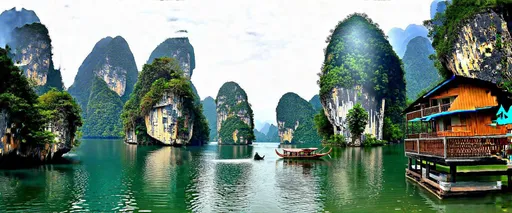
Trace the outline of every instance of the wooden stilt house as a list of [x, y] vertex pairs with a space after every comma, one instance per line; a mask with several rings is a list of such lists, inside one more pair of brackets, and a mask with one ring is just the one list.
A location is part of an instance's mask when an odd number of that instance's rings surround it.
[[[507, 122], [507, 112], [503, 109], [510, 106], [510, 98], [508, 93], [499, 88], [496, 84], [482, 80], [457, 76], [453, 77], [441, 83], [420, 97], [404, 110], [407, 122], [405, 145], [405, 155], [409, 160], [406, 176], [416, 181], [427, 189], [440, 197], [475, 192], [481, 192], [501, 189], [501, 181], [483, 182], [471, 181], [457, 181], [457, 176], [469, 176], [492, 175], [484, 172], [458, 172], [457, 168], [461, 166], [502, 165], [507, 165], [506, 152], [510, 139], [511, 122]], [[493, 175], [506, 175], [507, 169]]]

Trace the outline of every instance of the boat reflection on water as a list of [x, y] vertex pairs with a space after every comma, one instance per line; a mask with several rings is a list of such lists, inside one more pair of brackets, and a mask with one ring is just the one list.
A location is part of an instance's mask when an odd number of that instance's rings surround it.
[[329, 161], [322, 158], [318, 159], [294, 159], [280, 158], [276, 160], [276, 164], [280, 164], [278, 163], [282, 162], [283, 166], [299, 166], [305, 168], [312, 168], [317, 165], [328, 166], [330, 166], [331, 163]]

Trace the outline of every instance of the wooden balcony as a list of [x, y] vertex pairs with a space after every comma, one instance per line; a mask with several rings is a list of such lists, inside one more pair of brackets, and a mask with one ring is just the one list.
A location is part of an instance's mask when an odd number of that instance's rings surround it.
[[414, 111], [407, 113], [406, 116], [407, 121], [417, 118], [419, 118], [430, 115], [442, 112], [448, 111], [451, 106], [451, 103], [446, 103], [448, 104], [442, 104]]
[[405, 142], [405, 149], [406, 155], [424, 156], [424, 157], [455, 160], [466, 159], [488, 158], [502, 151], [508, 143], [508, 138], [502, 134], [498, 136], [485, 136], [463, 137], [450, 137], [428, 138], [406, 139]]

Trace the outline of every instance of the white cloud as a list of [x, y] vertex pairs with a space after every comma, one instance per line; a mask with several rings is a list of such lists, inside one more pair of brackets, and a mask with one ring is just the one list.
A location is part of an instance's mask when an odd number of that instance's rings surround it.
[[61, 66], [64, 83], [68, 87], [72, 84], [79, 66], [92, 49], [95, 43], [104, 37], [122, 35], [128, 42], [140, 70], [154, 48], [167, 38], [173, 36], [175, 31], [183, 29], [187, 30], [196, 54], [196, 67], [192, 79], [202, 98], [209, 96], [215, 97], [222, 84], [227, 81], [237, 81], [246, 91], [255, 113], [255, 119], [275, 121], [275, 108], [280, 97], [287, 92], [295, 92], [308, 101], [318, 90], [317, 75], [323, 60], [323, 49], [330, 29], [334, 28], [337, 22], [354, 12], [365, 12], [386, 32], [395, 27], [405, 28], [409, 24], [421, 24], [423, 20], [428, 19], [431, 0], [302, 0], [193, 0], [175, 1], [139, 0], [135, 1], [65, 0], [1, 0], [0, 9], [5, 10], [16, 6], [34, 10], [49, 30], [54, 50], [54, 63]]

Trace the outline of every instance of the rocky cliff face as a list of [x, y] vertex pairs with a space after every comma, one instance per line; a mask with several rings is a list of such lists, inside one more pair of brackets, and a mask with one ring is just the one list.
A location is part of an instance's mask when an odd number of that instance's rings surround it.
[[52, 61], [52, 51], [51, 40], [49, 36], [47, 28], [43, 25], [39, 23], [33, 23], [14, 29], [9, 45], [12, 49], [14, 57], [12, 59], [16, 66], [23, 70], [26, 77], [32, 81], [39, 88], [36, 90], [41, 90], [40, 94], [43, 93], [49, 89], [49, 87], [54, 87], [60, 90], [64, 89], [63, 88], [62, 80], [60, 70], [55, 70]]
[[183, 145], [188, 143], [192, 137], [193, 129], [193, 122], [190, 116], [187, 116], [191, 113], [186, 113], [183, 108], [183, 99], [172, 93], [166, 93], [156, 105], [151, 110], [145, 117], [145, 123], [148, 135], [166, 145]]
[[194, 48], [190, 43], [188, 37], [181, 37], [177, 38], [170, 38], [159, 44], [151, 54], [147, 62], [148, 64], [152, 63], [155, 58], [167, 57], [174, 58], [179, 61], [179, 64], [186, 77], [190, 79], [192, 75], [195, 68], [195, 59]]
[[[253, 131], [254, 127], [252, 110], [248, 101], [245, 91], [235, 82], [226, 82], [220, 89], [216, 100], [217, 104], [217, 135], [219, 144], [251, 144], [254, 139], [254, 135]], [[226, 122], [231, 118], [232, 122]], [[231, 123], [228, 127], [226, 123]]]
[[36, 161], [44, 162], [53, 160], [59, 158], [64, 154], [70, 151], [72, 147], [72, 144], [75, 139], [74, 133], [70, 129], [64, 118], [61, 118], [48, 123], [46, 129], [55, 135], [55, 143], [47, 144], [27, 145], [26, 143], [22, 143], [17, 137], [16, 131], [18, 133], [21, 129], [10, 122], [8, 113], [3, 108], [0, 113], [0, 134], [1, 138], [0, 145], [0, 165], [2, 160], [6, 160], [9, 156], [14, 157], [19, 157]]
[[[128, 99], [134, 88], [138, 73], [134, 58], [128, 44], [124, 38], [118, 36], [114, 38], [110, 37], [103, 38], [98, 42], [79, 68], [73, 84], [69, 89], [70, 94], [75, 98], [82, 108], [85, 121], [84, 126], [84, 136], [91, 137], [118, 137], [121, 130], [121, 122], [119, 116], [124, 102]], [[103, 86], [103, 82], [107, 86], [105, 90]], [[101, 83], [95, 80], [100, 79]]]
[[478, 78], [496, 83], [500, 82], [503, 78], [512, 78], [512, 38], [508, 24], [504, 14], [495, 10], [489, 9], [474, 16], [464, 21], [462, 25], [459, 29], [453, 46], [453, 51], [444, 58], [441, 61], [449, 71], [453, 72], [453, 74], [467, 77]]
[[124, 106], [121, 116], [123, 121], [126, 142], [140, 144], [149, 144], [151, 143], [182, 146], [180, 145], [200, 145], [205, 144], [208, 140], [208, 122], [203, 114], [200, 102], [194, 91], [190, 81], [182, 75], [178, 75], [181, 71], [177, 60], [167, 57], [155, 59], [152, 64], [146, 64], [141, 72], [133, 93]]
[[360, 103], [365, 110], [367, 111], [369, 116], [368, 123], [363, 134], [371, 134], [381, 141], [382, 135], [385, 104], [385, 99], [378, 100], [375, 96], [371, 95], [363, 89], [359, 87], [354, 88], [356, 89], [334, 88], [330, 94], [329, 99], [323, 100], [324, 110], [327, 112], [329, 121], [333, 125], [335, 133], [343, 135], [351, 142], [351, 137], [346, 120], [347, 115], [350, 109], [352, 109], [356, 103]]

